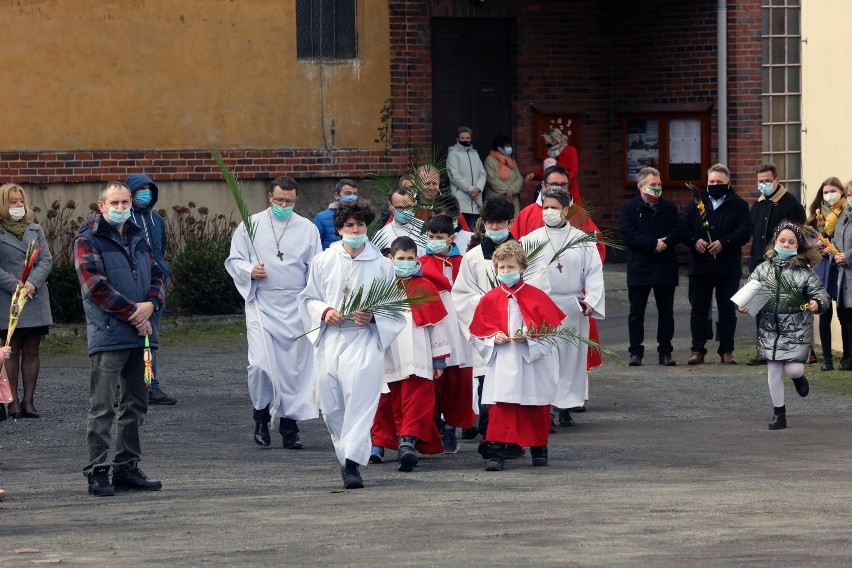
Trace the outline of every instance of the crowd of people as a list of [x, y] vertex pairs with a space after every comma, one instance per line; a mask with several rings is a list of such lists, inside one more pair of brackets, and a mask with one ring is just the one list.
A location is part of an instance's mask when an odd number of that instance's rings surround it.
[[[385, 461], [386, 450], [396, 451], [399, 471], [414, 471], [420, 454], [457, 453], [459, 437], [477, 439], [487, 472], [504, 470], [506, 458], [521, 458], [529, 447], [532, 466], [548, 466], [548, 438], [555, 427], [570, 427], [589, 398], [589, 371], [601, 363], [596, 320], [606, 317], [603, 267], [606, 251], [600, 230], [579, 203], [577, 152], [558, 128], [543, 134], [550, 156], [541, 170], [522, 177], [512, 156], [511, 138], [498, 135], [484, 164], [472, 145], [472, 130], [461, 127], [447, 160], [448, 189], [440, 189], [441, 171], [427, 164], [402, 177], [388, 196], [389, 219], [368, 237], [378, 213], [359, 193], [358, 181], [343, 178], [334, 187], [334, 202], [312, 221], [296, 213], [300, 189], [293, 177], [281, 176], [270, 182], [267, 208], [243, 220], [234, 233], [225, 267], [244, 300], [248, 345], [247, 375], [256, 445], [271, 446], [270, 426], [276, 418], [284, 449], [303, 449], [298, 422], [323, 416], [331, 437], [346, 489], [363, 488], [362, 466]], [[757, 170], [758, 199], [750, 208], [731, 186], [728, 167], [717, 163], [707, 171], [707, 184], [681, 212], [663, 194], [660, 172], [648, 166], [637, 173], [637, 194], [623, 205], [619, 218], [620, 235], [627, 252], [629, 366], [643, 365], [645, 310], [652, 291], [658, 309], [657, 348], [659, 365], [673, 367], [674, 299], [678, 278], [677, 244], [688, 246], [691, 353], [687, 365], [703, 365], [713, 333], [712, 300], [716, 296], [718, 353], [722, 364], [736, 364], [733, 354], [738, 311], [756, 316], [754, 365], [766, 364], [773, 414], [769, 429], [786, 428], [783, 374], [787, 373], [800, 397], [809, 394], [804, 365], [814, 356], [813, 314], [819, 313], [824, 371], [833, 369], [830, 321], [835, 299], [843, 336], [842, 370], [852, 370], [852, 257], [852, 213], [846, 208], [852, 186], [828, 177], [807, 210], [779, 182], [776, 166], [764, 163]], [[147, 175], [140, 174], [102, 186], [96, 213], [82, 225], [73, 248], [86, 318], [91, 372], [87, 427], [88, 461], [83, 469], [90, 495], [107, 496], [123, 490], [160, 490], [163, 484], [141, 472], [140, 428], [150, 404], [175, 404], [156, 381], [145, 385], [145, 351], [152, 348], [154, 368], [169, 275], [163, 219], [154, 211], [159, 189]], [[10, 340], [2, 329], [0, 396], [13, 419], [39, 418], [34, 402], [40, 343], [52, 324], [46, 280], [53, 264], [43, 231], [34, 221], [24, 188], [8, 183], [0, 188], [0, 303], [22, 286], [29, 301]], [[763, 292], [762, 302], [739, 301], [743, 246], [751, 241], [748, 286]], [[540, 179], [535, 202], [520, 210], [519, 197], [524, 180]], [[28, 276], [21, 275], [32, 242], [42, 251]], [[108, 462], [114, 424], [114, 457]]]

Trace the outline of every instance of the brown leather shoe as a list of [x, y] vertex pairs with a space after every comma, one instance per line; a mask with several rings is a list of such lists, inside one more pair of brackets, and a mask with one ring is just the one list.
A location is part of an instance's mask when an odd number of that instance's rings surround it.
[[697, 352], [693, 352], [687, 362], [688, 365], [696, 365], [704, 363], [704, 354]]
[[723, 353], [725, 354], [721, 354], [721, 363], [724, 364], [737, 364], [737, 361], [736, 361], [731, 353]]

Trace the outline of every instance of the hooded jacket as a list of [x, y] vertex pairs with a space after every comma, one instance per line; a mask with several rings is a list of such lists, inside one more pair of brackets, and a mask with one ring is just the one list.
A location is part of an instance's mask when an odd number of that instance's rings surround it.
[[131, 218], [134, 223], [143, 230], [145, 238], [153, 252], [156, 261], [159, 265], [163, 272], [163, 280], [166, 284], [170, 275], [170, 267], [164, 257], [167, 246], [167, 238], [165, 221], [161, 215], [154, 210], [158, 200], [158, 187], [146, 174], [135, 174], [128, 176], [125, 183], [133, 195], [146, 184], [150, 185], [152, 195], [150, 203], [146, 207], [141, 207], [134, 203], [132, 207], [132, 213]]
[[814, 334], [812, 313], [797, 306], [786, 306], [781, 298], [776, 278], [776, 267], [780, 269], [782, 277], [804, 293], [805, 298], [818, 300], [821, 314], [830, 306], [829, 296], [818, 277], [809, 267], [811, 260], [805, 253], [801, 253], [789, 260], [781, 260], [771, 248], [765, 255], [766, 260], [753, 271], [748, 280], [757, 280], [770, 290], [771, 298], [757, 315], [758, 321], [757, 357], [770, 361], [797, 362], [806, 363], [809, 357]]
[[[483, 203], [483, 192], [486, 182], [486, 173], [478, 152], [471, 146], [464, 146], [457, 143], [449, 148], [446, 166], [451, 186], [452, 194], [456, 196], [459, 201], [461, 213], [478, 214]], [[477, 187], [480, 191], [475, 200], [470, 196], [473, 187]]]
[[763, 260], [763, 254], [776, 228], [782, 220], [786, 220], [799, 224], [805, 223], [805, 210], [799, 200], [779, 184], [775, 192], [769, 197], [761, 195], [751, 208], [750, 215], [753, 231], [750, 254], [749, 271], [753, 271]]

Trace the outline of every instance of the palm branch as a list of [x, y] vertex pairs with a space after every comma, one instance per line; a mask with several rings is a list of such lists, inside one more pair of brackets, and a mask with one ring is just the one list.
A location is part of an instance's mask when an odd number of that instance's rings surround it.
[[[395, 279], [375, 278], [366, 291], [363, 285], [351, 293], [345, 293], [339, 312], [346, 319], [352, 320], [354, 312], [359, 311], [372, 313], [377, 316], [385, 317], [397, 320], [402, 320], [412, 307], [437, 299], [434, 295], [425, 293], [419, 288], [414, 289], [410, 297], [403, 284]], [[320, 326], [291, 339], [296, 340], [319, 329]]]
[[240, 183], [234, 174], [226, 164], [221, 154], [218, 150], [212, 149], [210, 152], [229, 188], [246, 231], [249, 237], [250, 243], [255, 255], [255, 257], [259, 259], [257, 252], [254, 246], [254, 241], [257, 227], [251, 217], [252, 214], [245, 200]]
[[774, 276], [773, 280], [768, 287], [775, 297], [772, 301], [776, 309], [783, 307], [798, 309], [805, 311], [810, 301], [802, 289], [784, 275], [779, 265], [773, 263], [774, 272]]
[[555, 349], [563, 349], [568, 345], [573, 345], [577, 346], [583, 344], [600, 353], [605, 354], [613, 359], [620, 365], [624, 366], [624, 362], [617, 353], [609, 349], [581, 334], [572, 328], [567, 328], [560, 326], [553, 327], [543, 323], [538, 329], [533, 325], [517, 330], [516, 336], [522, 336], [528, 339], [543, 342]]

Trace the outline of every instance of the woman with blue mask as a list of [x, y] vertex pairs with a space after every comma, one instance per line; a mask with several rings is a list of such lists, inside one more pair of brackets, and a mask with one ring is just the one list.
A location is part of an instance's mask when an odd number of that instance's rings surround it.
[[[813, 340], [813, 314], [827, 309], [830, 304], [830, 299], [818, 276], [811, 269], [820, 259], [819, 246], [807, 240], [805, 227], [786, 221], [779, 224], [764, 255], [765, 260], [750, 274], [749, 283], [759, 283], [767, 301], [756, 315], [758, 328], [757, 355], [767, 362], [768, 384], [774, 411], [768, 429], [775, 430], [786, 428], [786, 415], [783, 374], [791, 378], [798, 394], [803, 398], [809, 393], [809, 385], [804, 373]], [[737, 309], [742, 313], [750, 313], [748, 307], [741, 306]]]
[[523, 177], [520, 173], [513, 155], [513, 147], [511, 139], [503, 134], [494, 138], [491, 151], [484, 161], [484, 165], [488, 186], [486, 192], [486, 200], [500, 194], [514, 204], [516, 217], [520, 210], [520, 202], [519, 197], [524, 181]]

